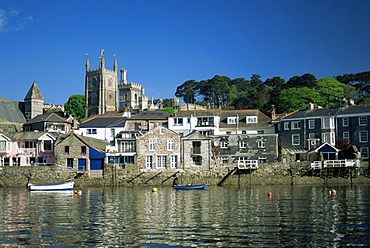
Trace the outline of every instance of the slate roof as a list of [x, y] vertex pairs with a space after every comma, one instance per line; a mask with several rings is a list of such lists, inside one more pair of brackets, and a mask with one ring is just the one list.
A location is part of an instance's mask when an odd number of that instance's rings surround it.
[[24, 100], [35, 99], [44, 100], [44, 99], [38, 86], [36, 82], [33, 82], [33, 83], [25, 98], [24, 99]]
[[211, 109], [209, 110], [192, 110], [176, 111], [173, 115], [173, 117], [184, 117], [197, 116], [201, 117], [208, 116], [218, 116], [220, 115], [222, 110], [218, 109]]
[[22, 111], [23, 109], [24, 111], [24, 103], [15, 101], [3, 100], [0, 99], [0, 122], [17, 123], [23, 123], [27, 122]]
[[81, 123], [80, 127], [84, 128], [91, 127], [125, 127], [126, 117], [118, 116], [95, 116]]
[[169, 117], [171, 116], [165, 111], [140, 111], [139, 113], [135, 114], [132, 115], [130, 119], [135, 120], [167, 120], [168, 116]]
[[[42, 136], [49, 132], [37, 132], [30, 131], [26, 132], [15, 132], [5, 133], [5, 135], [14, 141], [30, 141], [37, 140]], [[51, 136], [55, 139], [54, 135], [48, 134]]]
[[324, 108], [317, 108], [310, 110], [299, 110], [291, 113], [286, 116], [282, 117], [282, 119], [299, 119], [304, 118], [323, 117], [328, 116], [349, 115], [353, 115], [367, 113], [370, 115], [370, 105], [351, 105], [346, 107]]
[[[242, 128], [245, 127], [254, 127], [271, 126], [270, 121], [271, 123], [271, 119], [262, 112], [260, 110], [252, 109], [249, 109], [245, 110], [224, 110], [221, 112], [220, 119], [220, 128], [235, 127], [235, 124], [227, 124], [227, 117], [238, 116], [239, 120], [238, 127]], [[257, 123], [247, 123], [246, 121], [246, 117], [248, 116], [257, 116]]]
[[38, 115], [33, 118], [25, 123], [25, 125], [37, 123], [44, 122], [62, 123], [69, 123], [65, 118], [61, 117], [58, 115], [54, 113], [50, 113], [48, 114]]

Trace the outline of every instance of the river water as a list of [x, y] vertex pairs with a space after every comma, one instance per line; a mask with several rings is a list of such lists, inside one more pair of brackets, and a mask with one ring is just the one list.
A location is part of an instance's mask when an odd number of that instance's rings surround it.
[[[175, 190], [171, 187], [158, 187], [158, 193], [152, 193], [152, 187], [82, 188], [83, 195], [59, 192], [29, 192], [23, 188], [0, 188], [0, 247], [7, 247], [191, 247], [323, 247], [370, 246], [370, 185], [356, 185], [352, 187], [335, 187], [336, 195], [328, 195], [329, 187], [307, 186], [276, 186], [224, 187], [212, 186], [205, 190]], [[272, 192], [272, 198], [267, 197], [267, 192]]]

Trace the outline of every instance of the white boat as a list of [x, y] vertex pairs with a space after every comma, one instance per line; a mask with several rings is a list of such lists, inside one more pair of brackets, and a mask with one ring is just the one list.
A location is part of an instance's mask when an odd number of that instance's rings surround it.
[[29, 183], [28, 186], [29, 190], [32, 191], [54, 191], [69, 190], [73, 190], [74, 183], [73, 181], [69, 181], [67, 182], [56, 184], [33, 184]]

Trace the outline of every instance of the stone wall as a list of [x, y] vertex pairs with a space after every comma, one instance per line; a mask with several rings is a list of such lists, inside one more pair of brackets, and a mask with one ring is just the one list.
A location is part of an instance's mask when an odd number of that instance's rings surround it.
[[341, 174], [339, 170], [329, 174], [321, 173], [311, 170], [309, 163], [299, 163], [285, 164], [276, 162], [261, 164], [257, 170], [239, 170], [225, 179], [228, 174], [233, 171], [232, 168], [223, 168], [222, 170], [212, 169], [208, 171], [198, 172], [163, 171], [149, 172], [140, 172], [137, 170], [129, 170], [119, 169], [113, 165], [109, 164], [105, 166], [105, 169], [102, 177], [91, 177], [85, 173], [78, 174], [71, 168], [53, 166], [19, 167], [0, 167], [0, 186], [5, 187], [26, 186], [28, 182], [35, 183], [59, 183], [71, 178], [75, 178], [75, 187], [92, 186], [153, 186], [171, 185], [175, 175], [177, 176], [180, 184], [201, 184], [218, 185], [221, 181], [223, 186], [227, 186], [232, 185], [248, 187], [254, 185], [350, 185], [351, 180], [353, 184], [370, 184], [370, 178], [368, 168], [368, 162], [362, 162], [361, 167], [357, 170], [352, 171], [352, 177], [348, 174]]

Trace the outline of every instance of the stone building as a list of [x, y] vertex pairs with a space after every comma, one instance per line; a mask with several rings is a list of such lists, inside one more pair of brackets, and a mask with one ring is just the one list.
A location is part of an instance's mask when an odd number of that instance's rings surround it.
[[140, 171], [145, 172], [165, 171], [169, 171], [173, 170], [176, 171], [184, 168], [180, 161], [181, 153], [181, 143], [180, 136], [174, 132], [162, 126], [159, 126], [140, 137], [136, 139], [138, 149], [136, 150], [137, 158], [137, 166]]
[[38, 115], [43, 114], [44, 100], [44, 99], [39, 88], [36, 83], [37, 82], [34, 82], [31, 87], [26, 96], [24, 99], [25, 105], [25, 114], [26, 120], [29, 120], [33, 118]]
[[35, 116], [35, 117], [28, 121], [23, 125], [23, 130], [26, 131], [46, 131], [51, 132], [68, 133], [71, 131], [72, 127], [72, 123], [54, 113], [50, 113], [48, 114], [44, 114]]

